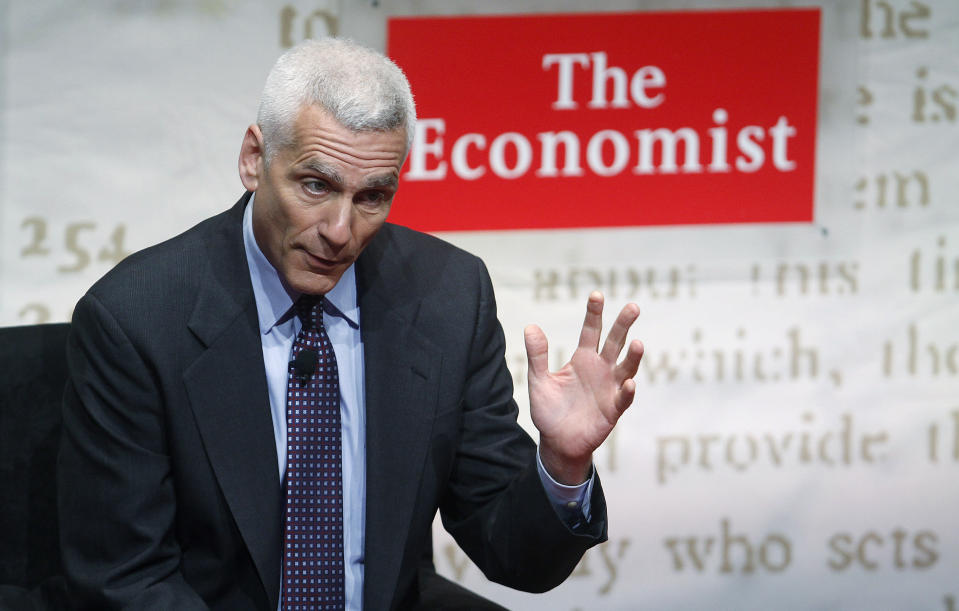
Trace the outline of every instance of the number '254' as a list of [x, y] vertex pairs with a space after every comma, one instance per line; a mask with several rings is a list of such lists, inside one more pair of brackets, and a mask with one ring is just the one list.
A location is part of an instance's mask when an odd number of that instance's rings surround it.
[[[97, 240], [102, 237], [96, 235], [97, 224], [89, 221], [67, 223], [64, 229], [62, 245], [64, 249], [72, 261], [58, 266], [57, 270], [62, 273], [75, 273], [84, 270], [92, 262], [92, 255], [88, 245], [90, 240]], [[28, 243], [21, 249], [20, 257], [45, 257], [51, 255], [51, 243], [48, 239], [48, 224], [45, 218], [33, 216], [23, 219], [21, 227], [27, 234]], [[97, 261], [112, 263], [118, 262], [130, 253], [123, 246], [126, 226], [118, 223], [105, 240], [99, 242], [100, 247], [97, 255]]]

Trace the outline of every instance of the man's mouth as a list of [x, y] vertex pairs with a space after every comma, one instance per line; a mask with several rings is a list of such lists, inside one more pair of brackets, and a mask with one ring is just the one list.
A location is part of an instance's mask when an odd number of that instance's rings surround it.
[[307, 262], [310, 267], [324, 269], [330, 269], [335, 267], [339, 264], [337, 261], [314, 255], [308, 251], [304, 250], [304, 252]]

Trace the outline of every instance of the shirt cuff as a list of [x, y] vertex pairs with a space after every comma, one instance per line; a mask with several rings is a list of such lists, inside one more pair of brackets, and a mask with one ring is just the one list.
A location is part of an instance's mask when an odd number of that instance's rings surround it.
[[549, 499], [560, 517], [572, 528], [578, 527], [590, 521], [590, 502], [595, 476], [595, 469], [591, 467], [589, 479], [581, 484], [571, 486], [558, 483], [552, 478], [543, 465], [538, 448], [537, 449], [537, 463], [540, 479]]

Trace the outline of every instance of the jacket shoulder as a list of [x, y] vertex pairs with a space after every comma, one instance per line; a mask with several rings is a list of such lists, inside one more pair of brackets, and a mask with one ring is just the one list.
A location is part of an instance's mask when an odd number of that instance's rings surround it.
[[[100, 297], [107, 297], [119, 291], [125, 293], [132, 289], [140, 289], [154, 293], [169, 285], [182, 285], [198, 275], [203, 268], [216, 241], [216, 236], [228, 232], [233, 210], [229, 210], [204, 220], [180, 234], [131, 254], [120, 262], [93, 285], [88, 291]], [[234, 228], [238, 246], [242, 250], [242, 228], [238, 221]]]
[[386, 223], [377, 237], [382, 256], [398, 259], [399, 263], [436, 276], [437, 272], [450, 266], [474, 268], [478, 265], [483, 266], [481, 259], [475, 255], [438, 237], [398, 225]]
[[246, 268], [242, 239], [242, 208], [234, 208], [209, 218], [176, 236], [132, 254], [120, 262], [93, 285], [81, 301], [93, 298], [109, 311], [121, 322], [151, 321], [155, 324], [173, 323], [188, 315], [201, 289], [211, 282], [223, 283], [226, 290], [237, 293], [237, 279], [249, 279], [241, 274]]

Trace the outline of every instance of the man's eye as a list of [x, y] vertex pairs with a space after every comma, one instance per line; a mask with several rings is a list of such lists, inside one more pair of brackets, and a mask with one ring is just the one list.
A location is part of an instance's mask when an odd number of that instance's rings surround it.
[[313, 194], [320, 194], [328, 191], [328, 185], [323, 181], [317, 181], [308, 181], [303, 183], [304, 189], [309, 192]]
[[357, 195], [356, 199], [357, 203], [368, 206], [377, 206], [387, 201], [388, 197], [386, 193], [378, 191], [373, 191], [371, 192], [364, 192]]

